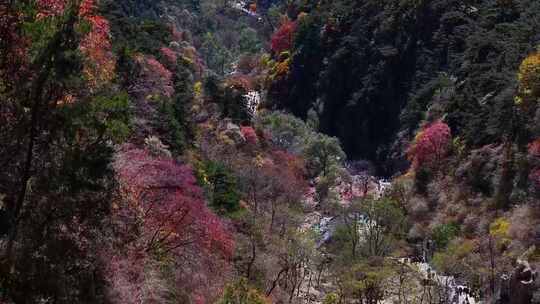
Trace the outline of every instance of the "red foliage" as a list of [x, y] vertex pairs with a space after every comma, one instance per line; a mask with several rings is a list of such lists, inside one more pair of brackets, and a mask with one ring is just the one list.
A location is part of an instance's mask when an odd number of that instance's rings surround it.
[[174, 41], [180, 42], [185, 40], [184, 33], [184, 32], [178, 30], [176, 26], [172, 25], [170, 27], [171, 34], [173, 38]]
[[272, 160], [264, 164], [262, 169], [270, 184], [274, 184], [274, 191], [276, 195], [287, 197], [300, 197], [306, 193], [308, 188], [308, 184], [305, 178], [305, 165], [304, 160], [286, 151], [276, 150], [271, 153]]
[[21, 25], [24, 18], [14, 10], [11, 4], [0, 4], [0, 51], [2, 54], [0, 57], [0, 76], [4, 81], [4, 85], [18, 84], [20, 79], [24, 77], [22, 75], [28, 72], [28, 64], [29, 62], [27, 54], [29, 43], [29, 41], [19, 34]]
[[538, 138], [536, 139], [528, 145], [528, 149], [529, 155], [536, 157], [540, 157], [540, 138]]
[[[268, 196], [272, 209], [275, 209], [277, 205], [290, 205], [297, 204], [308, 190], [308, 184], [304, 176], [304, 171], [303, 162], [295, 156], [289, 153], [282, 151], [277, 151], [272, 154], [272, 161], [265, 162], [262, 167], [262, 176], [265, 176], [267, 190], [269, 191]], [[285, 212], [282, 217], [289, 217], [289, 214]], [[289, 220], [284, 218], [281, 220]]]
[[302, 158], [283, 150], [278, 150], [271, 152], [275, 163], [280, 164], [289, 170], [291, 175], [292, 174], [296, 179], [301, 180], [305, 179], [306, 173], [305, 162]]
[[257, 11], [257, 4], [255, 3], [253, 3], [249, 5], [249, 11], [253, 13], [256, 13]]
[[163, 62], [164, 65], [171, 69], [175, 67], [177, 62], [178, 57], [176, 53], [172, 50], [171, 49], [166, 47], [162, 47], [160, 50], [161, 55]]
[[82, 39], [80, 46], [81, 51], [89, 60], [85, 63], [84, 72], [92, 86], [92, 87], [96, 87], [103, 83], [109, 82], [114, 76], [115, 65], [116, 63], [112, 51], [110, 39], [110, 27], [108, 21], [104, 18], [100, 16], [90, 16], [88, 12], [85, 12], [85, 19], [91, 24], [92, 30]]
[[57, 16], [63, 14], [66, 5], [65, 0], [38, 0], [37, 3], [38, 9], [38, 13], [37, 17], [40, 18], [48, 17], [53, 16]]
[[253, 89], [253, 78], [247, 75], [234, 75], [234, 76], [227, 78], [225, 82], [228, 87], [239, 90], [245, 92], [247, 92]]
[[258, 140], [258, 138], [256, 133], [254, 129], [250, 126], [242, 126], [241, 128], [241, 132], [249, 144], [253, 145], [257, 144]]
[[169, 70], [153, 57], [138, 55], [135, 59], [139, 64], [141, 68], [140, 74], [135, 84], [131, 89], [132, 92], [137, 93], [142, 97], [147, 98], [151, 95], [157, 95], [167, 97], [172, 97], [174, 90], [172, 79], [172, 74]]
[[79, 12], [79, 16], [83, 17], [91, 15], [95, 10], [96, 8], [96, 4], [95, 6], [94, 0], [83, 0], [80, 5]]
[[440, 121], [438, 121], [427, 126], [420, 132], [417, 135], [414, 143], [408, 151], [410, 161], [412, 161], [414, 169], [424, 165], [437, 165], [439, 161], [443, 159], [447, 154], [451, 138], [451, 131], [447, 124]]
[[154, 157], [147, 151], [125, 147], [118, 154], [114, 165], [119, 180], [122, 199], [114, 208], [113, 218], [116, 224], [119, 241], [118, 250], [112, 249], [103, 251], [102, 255], [110, 273], [111, 296], [120, 303], [148, 302], [153, 303], [163, 303], [160, 299], [167, 289], [159, 270], [164, 257], [175, 265], [174, 279], [177, 289], [189, 291], [194, 298], [210, 299], [221, 290], [220, 274], [225, 271], [234, 250], [234, 242], [231, 235], [218, 217], [208, 209], [204, 200], [202, 190], [198, 187], [191, 168], [166, 157]]
[[284, 51], [290, 50], [293, 44], [294, 35], [296, 28], [296, 23], [291, 21], [286, 20], [274, 34], [271, 39], [271, 48], [274, 53], [278, 55]]
[[152, 157], [148, 152], [143, 150], [134, 149], [121, 153], [115, 164], [117, 172], [125, 197], [136, 210], [144, 211], [139, 215], [144, 218], [143, 237], [146, 250], [160, 249], [181, 255], [188, 251], [196, 248], [196, 253], [211, 255], [218, 254], [226, 258], [231, 257], [234, 246], [231, 237], [217, 216], [208, 209], [204, 201], [202, 191], [196, 184], [196, 180], [190, 167], [179, 164], [172, 159]]

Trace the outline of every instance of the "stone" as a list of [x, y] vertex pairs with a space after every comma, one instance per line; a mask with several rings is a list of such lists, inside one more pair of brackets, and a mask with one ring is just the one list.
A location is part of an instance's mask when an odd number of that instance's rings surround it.
[[533, 296], [537, 290], [536, 278], [537, 276], [536, 270], [531, 267], [529, 263], [525, 260], [518, 259], [516, 267], [510, 276], [503, 276], [502, 279], [499, 295], [496, 302], [499, 304], [529, 304], [533, 303]]

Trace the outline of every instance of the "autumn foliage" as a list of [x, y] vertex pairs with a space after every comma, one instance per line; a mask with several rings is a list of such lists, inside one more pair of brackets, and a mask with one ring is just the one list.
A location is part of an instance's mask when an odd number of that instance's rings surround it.
[[417, 168], [425, 165], [430, 166], [435, 166], [445, 157], [448, 152], [451, 139], [451, 131], [447, 124], [440, 121], [438, 121], [426, 126], [422, 131], [420, 131], [417, 135], [413, 143], [408, 152], [409, 160], [413, 163], [413, 167]]
[[[106, 253], [112, 256], [108, 267], [115, 272], [111, 284], [122, 297], [133, 297], [133, 293], [139, 293], [139, 300], [142, 296], [144, 284], [151, 284], [144, 277], [157, 256], [167, 256], [177, 263], [184, 265], [177, 269], [176, 283], [199, 297], [205, 294], [205, 290], [197, 290], [206, 284], [195, 279], [200, 277], [202, 281], [213, 276], [209, 271], [223, 266], [231, 258], [234, 248], [234, 241], [220, 218], [207, 208], [201, 188], [197, 186], [192, 170], [189, 166], [180, 164], [168, 157], [152, 155], [149, 151], [125, 147], [125, 151], [120, 152], [115, 162], [115, 168], [120, 184], [122, 199], [115, 207], [115, 215], [119, 233], [130, 244], [118, 245], [127, 251], [123, 253]], [[157, 299], [160, 295], [147, 293], [144, 298]], [[154, 284], [158, 286], [164, 286], [160, 283]], [[150, 289], [159, 293], [154, 287]], [[155, 273], [156, 281], [159, 275]]]
[[89, 82], [91, 87], [95, 88], [112, 80], [115, 74], [115, 66], [116, 62], [112, 50], [110, 39], [110, 26], [108, 21], [101, 16], [94, 15], [95, 6], [93, 0], [86, 0], [82, 2], [79, 12], [80, 16], [89, 23], [91, 28], [89, 32], [82, 40], [80, 44], [80, 50], [87, 58], [83, 71]]
[[16, 12], [7, 4], [0, 4], [0, 48], [3, 53], [0, 57], [0, 77], [7, 79], [11, 79], [14, 83], [18, 82], [16, 78], [20, 78], [23, 73], [27, 71], [28, 60], [27, 56], [27, 52], [29, 41], [22, 36], [19, 32], [19, 25], [22, 20], [22, 16]]
[[174, 92], [172, 73], [163, 65], [152, 56], [137, 55], [134, 60], [140, 65], [140, 74], [135, 83], [131, 89], [132, 92], [144, 98], [161, 97], [171, 97]]
[[535, 140], [528, 145], [528, 152], [530, 156], [536, 157], [540, 157], [540, 138], [539, 138]]
[[519, 93], [517, 99], [518, 103], [533, 103], [538, 102], [538, 98], [540, 98], [540, 51], [530, 55], [524, 59], [519, 68], [518, 77], [520, 85], [519, 88]]
[[66, 5], [65, 0], [39, 0], [38, 2], [37, 0], [38, 11], [39, 11], [37, 16], [38, 18], [42, 18], [61, 15], [64, 11]]
[[[79, 48], [86, 59], [84, 63], [83, 73], [90, 85], [90, 89], [95, 89], [109, 82], [114, 78], [116, 61], [112, 52], [112, 48], [110, 40], [110, 26], [108, 21], [103, 17], [96, 14], [97, 7], [94, 0], [84, 0], [80, 3], [79, 10], [79, 17], [82, 22], [89, 24], [89, 30], [81, 40]], [[62, 15], [67, 8], [67, 4], [65, 0], [39, 0], [37, 3], [38, 11], [37, 18], [40, 19]]]
[[296, 28], [296, 23], [288, 20], [283, 23], [280, 27], [274, 34], [271, 39], [271, 48], [274, 53], [278, 55], [283, 52], [291, 49], [293, 44], [294, 35]]
[[138, 215], [144, 218], [142, 236], [145, 240], [144, 245], [146, 250], [164, 250], [178, 255], [182, 255], [196, 248], [198, 254], [205, 253], [210, 255], [217, 254], [226, 258], [230, 257], [234, 247], [232, 239], [218, 217], [206, 207], [201, 189], [196, 185], [196, 180], [190, 167], [176, 163], [173, 159], [161, 157], [157, 158], [151, 155], [147, 150], [134, 149], [122, 153], [118, 158], [115, 166], [122, 185], [123, 195], [133, 209], [143, 212]]
[[160, 52], [162, 59], [163, 64], [169, 68], [173, 68], [176, 64], [178, 57], [178, 56], [174, 51], [167, 47], [162, 47], [161, 49], [160, 47]]
[[241, 132], [242, 134], [245, 138], [247, 143], [253, 145], [257, 144], [258, 140], [258, 137], [253, 127], [249, 126], [242, 126], [241, 128]]

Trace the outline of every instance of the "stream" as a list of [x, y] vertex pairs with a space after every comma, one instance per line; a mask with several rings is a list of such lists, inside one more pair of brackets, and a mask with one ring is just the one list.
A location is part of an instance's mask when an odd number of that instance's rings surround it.
[[[461, 284], [455, 277], [438, 274], [436, 270], [426, 261], [426, 254], [422, 254], [422, 257], [415, 261], [410, 258], [399, 258], [395, 260], [407, 266], [419, 275], [423, 284], [436, 287], [443, 299], [439, 298], [439, 303], [464, 304], [473, 304], [482, 303], [473, 296], [472, 291], [468, 286]], [[330, 241], [340, 222], [339, 216], [326, 216], [314, 211], [306, 216], [306, 221], [303, 227], [306, 228], [315, 229], [320, 234], [320, 238], [317, 243], [317, 247], [320, 248], [326, 243]], [[371, 186], [373, 196], [376, 198], [383, 196], [385, 191], [391, 186], [390, 182], [384, 179], [375, 179]], [[367, 219], [361, 215], [359, 229], [363, 229], [367, 224]], [[312, 290], [303, 290], [304, 298], [313, 298], [312, 292], [316, 292]], [[395, 303], [390, 299], [386, 299], [382, 302]], [[318, 301], [308, 301], [311, 303], [317, 303], [322, 302], [322, 298]], [[318, 297], [324, 293], [316, 291]], [[362, 178], [353, 177], [353, 180], [361, 180]], [[426, 304], [431, 302], [425, 302]]]

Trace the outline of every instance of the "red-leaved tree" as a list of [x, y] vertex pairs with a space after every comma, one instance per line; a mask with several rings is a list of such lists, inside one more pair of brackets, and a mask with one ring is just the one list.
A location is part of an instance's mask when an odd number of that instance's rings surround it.
[[447, 155], [450, 146], [451, 136], [451, 131], [448, 125], [441, 121], [437, 121], [423, 128], [423, 130], [418, 133], [413, 143], [408, 152], [409, 159], [413, 164], [413, 168], [418, 168], [425, 165], [428, 166], [437, 166], [443, 158]]
[[149, 251], [158, 249], [181, 256], [195, 249], [196, 254], [217, 254], [228, 258], [233, 252], [233, 241], [219, 218], [206, 207], [202, 191], [197, 184], [191, 168], [186, 165], [180, 165], [174, 159], [153, 157], [147, 150], [133, 149], [120, 153], [115, 163], [115, 167], [122, 187], [122, 193], [125, 199], [136, 210], [143, 212], [138, 215], [143, 216], [144, 224], [141, 236], [144, 240], [143, 245], [145, 250]]
[[172, 74], [169, 70], [153, 57], [138, 55], [134, 60], [140, 65], [140, 74], [135, 83], [130, 90], [131, 92], [136, 94], [143, 98], [158, 97], [171, 97], [174, 92]]
[[[197, 185], [192, 170], [189, 166], [180, 164], [171, 158], [154, 156], [146, 150], [126, 148], [118, 154], [115, 164], [122, 196], [121, 202], [116, 206], [114, 215], [118, 232], [124, 243], [117, 246], [126, 250], [109, 253], [109, 268], [115, 272], [111, 284], [116, 293], [133, 297], [133, 292], [140, 293], [134, 297], [140, 299], [154, 299], [160, 296], [154, 292], [162, 287], [162, 277], [154, 265], [158, 256], [174, 262], [175, 275], [174, 282], [178, 287], [192, 292], [191, 296], [211, 295], [210, 289], [217, 287], [212, 280], [232, 256], [234, 248], [234, 241], [223, 223], [205, 204], [202, 191]], [[153, 279], [148, 281], [149, 273]]]
[[241, 132], [242, 134], [245, 138], [247, 143], [251, 145], [253, 145], [257, 144], [258, 140], [258, 137], [253, 127], [249, 126], [242, 126], [241, 128]]
[[294, 35], [296, 28], [296, 23], [292, 21], [287, 20], [281, 24], [280, 28], [274, 33], [271, 39], [271, 48], [274, 53], [278, 55], [283, 52], [291, 49], [293, 44], [294, 39]]
[[79, 16], [84, 20], [90, 24], [91, 28], [90, 32], [83, 38], [80, 44], [80, 50], [87, 58], [83, 71], [90, 84], [91, 88], [96, 88], [103, 84], [107, 83], [112, 80], [115, 74], [115, 66], [116, 62], [112, 50], [110, 39], [110, 26], [108, 21], [101, 16], [94, 14], [96, 8], [93, 0], [83, 0], [80, 6]]

